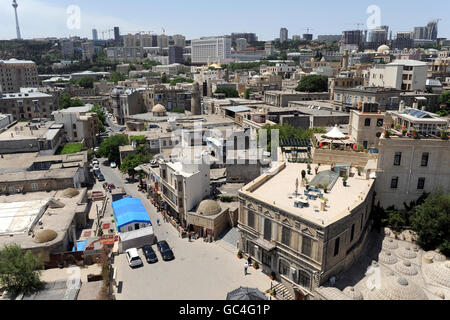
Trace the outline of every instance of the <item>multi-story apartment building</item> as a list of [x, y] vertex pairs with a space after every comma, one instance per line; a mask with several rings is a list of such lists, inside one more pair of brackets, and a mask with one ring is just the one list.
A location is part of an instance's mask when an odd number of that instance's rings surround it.
[[178, 34], [174, 35], [173, 36], [174, 46], [184, 48], [186, 45], [186, 40], [185, 36]]
[[407, 108], [403, 110], [387, 112], [392, 118], [394, 126], [389, 137], [382, 136], [379, 143], [379, 154], [376, 185], [376, 199], [385, 208], [394, 205], [399, 209], [403, 209], [403, 203], [409, 204], [419, 198], [424, 192], [428, 193], [440, 188], [445, 192], [450, 192], [450, 141], [440, 137], [442, 131], [448, 131], [449, 121], [431, 113], [412, 108]]
[[167, 48], [169, 45], [169, 40], [168, 36], [164, 35], [159, 35], [157, 39], [157, 46], [162, 49], [163, 48]]
[[144, 49], [141, 47], [113, 47], [109, 48], [105, 48], [108, 60], [127, 61], [140, 61], [144, 59], [145, 58]]
[[124, 46], [124, 48], [135, 48], [136, 46], [136, 35], [130, 34], [123, 36]]
[[275, 47], [271, 41], [269, 41], [265, 43], [265, 51], [266, 57], [273, 55], [275, 50]]
[[322, 100], [329, 100], [329, 93], [327, 92], [307, 93], [309, 92], [299, 92], [292, 90], [286, 90], [284, 91], [264, 91], [264, 102], [270, 105], [277, 107], [288, 107], [288, 103], [291, 101], [301, 101]]
[[368, 86], [375, 87], [394, 88], [398, 90], [409, 91], [413, 91], [418, 90], [425, 91], [427, 76], [427, 72], [428, 68], [427, 63], [413, 60], [406, 60], [395, 60], [394, 62], [384, 65], [377, 65], [373, 68], [370, 69], [367, 75]]
[[215, 62], [218, 63], [223, 63], [229, 61], [231, 58], [231, 39], [223, 37], [211, 37], [209, 38], [204, 38], [193, 40], [191, 42], [191, 59], [192, 63], [197, 64], [207, 64]]
[[239, 51], [245, 50], [247, 47], [247, 40], [244, 38], [240, 38], [236, 39], [236, 50]]
[[354, 88], [334, 88], [334, 98], [333, 102], [337, 110], [348, 111], [352, 109], [361, 109], [364, 102], [365, 103], [378, 103], [381, 111], [390, 110], [398, 110], [399, 100], [401, 91], [396, 89], [390, 88], [364, 87], [358, 87]]
[[379, 110], [378, 104], [364, 103], [364, 104], [361, 110], [350, 110], [349, 136], [355, 141], [357, 145], [361, 146], [365, 149], [378, 149], [379, 140], [386, 126], [385, 113]]
[[82, 59], [92, 61], [94, 56], [95, 51], [94, 48], [94, 43], [89, 41], [90, 42], [86, 42], [82, 43]]
[[158, 104], [162, 104], [169, 112], [175, 108], [181, 108], [190, 111], [191, 107], [191, 94], [189, 91], [182, 88], [174, 87], [163, 85], [152, 85], [146, 92], [148, 95], [148, 109], [151, 110], [154, 106]]
[[[297, 299], [308, 299], [313, 297], [315, 289], [330, 278], [339, 274], [358, 258], [368, 233], [368, 222], [372, 201], [374, 180], [354, 174], [355, 169], [345, 166], [320, 166], [317, 174], [308, 175], [308, 186], [302, 183], [301, 171], [307, 169], [305, 164], [288, 163], [283, 161], [269, 172], [262, 175], [242, 188], [239, 192], [240, 207], [238, 224], [239, 232], [239, 248], [254, 261], [258, 261], [266, 275], [274, 273], [277, 279], [289, 287]], [[342, 176], [349, 175], [351, 170], [352, 174], [348, 181], [348, 185], [344, 186]], [[319, 187], [325, 185], [326, 193]]]
[[363, 31], [359, 30], [351, 30], [347, 31], [344, 31], [343, 34], [342, 39], [344, 44], [355, 45], [359, 46], [360, 47], [363, 43], [365, 41]]
[[246, 39], [248, 43], [253, 43], [258, 41], [258, 38], [256, 34], [254, 33], [232, 33], [231, 36], [232, 41], [236, 41], [236, 39], [243, 38], [245, 38]]
[[74, 48], [73, 41], [69, 40], [65, 39], [67, 40], [61, 40], [60, 43], [61, 49], [61, 53], [63, 58], [69, 58], [73, 57], [74, 53]]
[[56, 108], [53, 96], [45, 93], [40, 92], [33, 88], [23, 88], [17, 93], [0, 93], [0, 112], [7, 114], [7, 113], [12, 114], [14, 120], [31, 120], [35, 118], [44, 118], [51, 119], [51, 114]]
[[0, 60], [0, 92], [6, 93], [15, 92], [19, 92], [21, 87], [37, 87], [39, 84], [39, 82], [36, 64], [32, 61], [21, 60], [13, 59], [8, 60]]
[[168, 52], [168, 64], [175, 64], [175, 63], [179, 64], [183, 64], [184, 62], [183, 51], [183, 47], [177, 46], [170, 46]]
[[131, 115], [133, 115], [147, 112], [147, 106], [144, 99], [145, 89], [126, 89], [123, 87], [117, 87], [112, 90], [111, 95], [111, 105], [113, 113], [116, 119], [118, 124], [123, 125], [125, 124], [125, 118]]
[[54, 119], [56, 123], [64, 124], [64, 128], [66, 139], [70, 142], [83, 142], [85, 147], [90, 148], [97, 146], [97, 136], [99, 132], [98, 122], [98, 118], [97, 114], [89, 112], [94, 105], [86, 105], [81, 107], [75, 107], [56, 111], [53, 113]]
[[281, 28], [280, 31], [280, 42], [285, 42], [289, 40], [288, 35], [288, 29], [286, 28]]

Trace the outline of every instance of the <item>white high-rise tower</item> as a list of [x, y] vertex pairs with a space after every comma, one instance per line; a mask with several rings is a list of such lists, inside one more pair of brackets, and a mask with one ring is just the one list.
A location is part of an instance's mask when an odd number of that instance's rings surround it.
[[13, 0], [13, 1], [12, 5], [15, 11], [16, 30], [17, 35], [17, 39], [19, 40], [23, 39], [21, 37], [20, 31], [18, 18], [17, 11], [18, 4], [17, 4], [16, 0]]

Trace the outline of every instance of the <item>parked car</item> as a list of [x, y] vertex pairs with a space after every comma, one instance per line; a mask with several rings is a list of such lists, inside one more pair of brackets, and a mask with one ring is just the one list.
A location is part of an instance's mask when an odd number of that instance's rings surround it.
[[154, 263], [158, 262], [158, 260], [157, 256], [155, 252], [151, 246], [152, 245], [145, 245], [142, 249], [145, 256], [147, 262], [150, 263]]
[[111, 162], [110, 165], [111, 168], [116, 168], [117, 166], [118, 165], [114, 162]]
[[143, 263], [140, 257], [136, 248], [132, 248], [127, 250], [126, 249], [126, 254], [128, 262], [131, 268], [133, 268], [138, 267], [143, 265]]
[[126, 130], [126, 127], [121, 127], [119, 131], [122, 132]]
[[95, 171], [96, 170], [100, 170], [99, 163], [95, 163], [97, 164], [93, 164], [93, 170]]
[[102, 173], [99, 173], [97, 176], [98, 181], [102, 182], [106, 180], [105, 179]]
[[164, 261], [169, 261], [174, 259], [175, 258], [173, 253], [168, 243], [164, 240], [157, 243], [157, 247]]
[[[101, 149], [99, 147], [95, 147], [94, 150], [95, 154], [96, 153]], [[95, 158], [94, 160], [96, 160]]]
[[99, 174], [102, 174], [100, 170], [98, 169], [93, 171], [95, 177], [98, 177]]

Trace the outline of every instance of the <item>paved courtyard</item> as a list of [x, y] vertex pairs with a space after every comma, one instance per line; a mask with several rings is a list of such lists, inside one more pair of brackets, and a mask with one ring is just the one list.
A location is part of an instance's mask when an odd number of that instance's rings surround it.
[[[157, 253], [159, 261], [155, 264], [149, 265], [145, 260], [141, 249], [139, 253], [144, 262], [144, 267], [131, 269], [124, 254], [115, 257], [114, 266], [117, 270], [116, 282], [121, 282], [120, 292], [115, 291], [116, 299], [137, 300], [177, 300], [181, 299], [204, 300], [225, 300], [227, 293], [241, 286], [246, 287], [258, 288], [263, 292], [270, 288], [271, 281], [267, 275], [251, 267], [247, 276], [244, 275], [245, 259], [239, 260], [236, 255], [238, 249], [230, 244], [231, 240], [227, 237], [214, 243], [206, 243], [201, 239], [191, 242], [187, 239], [181, 239], [176, 229], [168, 223], [164, 223], [162, 217], [146, 198], [144, 194], [137, 191], [137, 184], [124, 184], [123, 175], [116, 169], [112, 169], [101, 164], [101, 170], [108, 183], [113, 183], [117, 186], [124, 186], [128, 194], [141, 199], [150, 217], [158, 240], [167, 240], [175, 255], [175, 260], [168, 262], [163, 261], [154, 244], [153, 248]], [[161, 226], [156, 225], [157, 218], [161, 220]]]

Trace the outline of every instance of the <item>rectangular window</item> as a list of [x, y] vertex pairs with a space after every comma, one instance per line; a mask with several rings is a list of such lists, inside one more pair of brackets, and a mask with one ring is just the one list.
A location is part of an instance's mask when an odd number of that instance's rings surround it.
[[400, 152], [396, 152], [395, 155], [394, 162], [394, 166], [400, 166], [401, 164], [402, 153]]
[[393, 177], [391, 181], [391, 189], [396, 189], [398, 188], [398, 184], [399, 178], [397, 177]]
[[272, 240], [272, 225], [270, 220], [266, 218], [264, 222], [264, 238], [265, 240], [270, 241]]
[[289, 267], [288, 263], [283, 260], [280, 259], [279, 262], [279, 274], [289, 277]]
[[370, 118], [366, 118], [365, 121], [365, 126], [367, 127], [371, 126], [371, 119]]
[[267, 266], [271, 267], [271, 254], [264, 250], [262, 252], [262, 263]]
[[417, 189], [419, 190], [423, 190], [425, 185], [425, 178], [419, 178], [418, 183]]
[[247, 252], [251, 257], [255, 256], [254, 248], [254, 244], [252, 242], [248, 241], [247, 242]]
[[250, 211], [248, 211], [248, 220], [247, 222], [248, 226], [254, 229], [255, 229], [255, 216], [254, 212]]
[[423, 167], [427, 167], [428, 165], [429, 157], [429, 153], [423, 153], [422, 155], [421, 166]]
[[334, 255], [335, 256], [337, 256], [339, 254], [340, 238], [338, 238], [335, 240]]
[[298, 273], [298, 279], [297, 283], [303, 287], [306, 288], [310, 289], [311, 287], [311, 278], [310, 274], [306, 271], [302, 270], [299, 270]]
[[353, 223], [351, 231], [351, 235], [350, 242], [352, 242], [354, 238], [355, 226]]
[[37, 183], [32, 183], [31, 186], [33, 191], [37, 191], [38, 189]]
[[282, 243], [288, 246], [290, 245], [291, 234], [291, 230], [288, 228], [284, 226], [282, 228]]
[[312, 251], [312, 239], [306, 236], [302, 236], [302, 253], [307, 256], [310, 257], [311, 257]]

